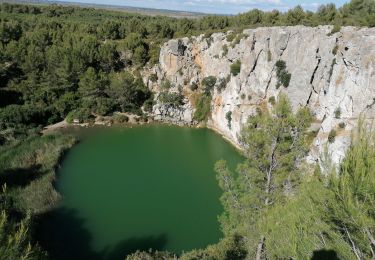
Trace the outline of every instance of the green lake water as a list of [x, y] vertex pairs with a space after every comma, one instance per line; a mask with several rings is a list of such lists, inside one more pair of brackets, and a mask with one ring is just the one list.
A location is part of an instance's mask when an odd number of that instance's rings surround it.
[[232, 170], [242, 158], [236, 149], [213, 131], [206, 129], [194, 129], [169, 126], [154, 125], [143, 127], [101, 130], [86, 137], [66, 155], [58, 172], [56, 187], [63, 197], [61, 207], [42, 216], [39, 229], [40, 243], [56, 259], [123, 259], [124, 255], [140, 250], [156, 249], [165, 250], [179, 254], [184, 251], [202, 248], [219, 241], [222, 236], [217, 218], [223, 210], [219, 200], [221, 193], [215, 177], [214, 166], [215, 162], [221, 159], [227, 160]]

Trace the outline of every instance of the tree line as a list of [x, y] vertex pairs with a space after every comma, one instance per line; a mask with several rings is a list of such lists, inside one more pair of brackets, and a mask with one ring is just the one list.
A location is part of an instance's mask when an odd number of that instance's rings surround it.
[[[141, 114], [145, 111], [140, 108], [146, 103], [146, 110], [152, 107], [153, 97], [136, 72], [141, 67], [158, 62], [160, 46], [163, 42], [174, 37], [190, 36], [202, 33], [209, 35], [213, 32], [231, 29], [236, 30], [261, 26], [293, 25], [302, 24], [312, 26], [323, 24], [366, 26], [375, 26], [375, 5], [373, 0], [353, 0], [339, 9], [333, 4], [322, 5], [316, 12], [305, 11], [299, 6], [284, 13], [278, 11], [264, 12], [256, 9], [234, 16], [225, 16], [211, 15], [196, 19], [180, 19], [158, 16], [154, 17], [142, 15], [86, 8], [52, 5], [44, 6], [1, 3], [0, 8], [0, 129], [10, 129], [7, 135], [17, 135], [16, 129], [26, 129], [57, 122], [67, 117], [87, 120], [93, 115], [106, 115], [116, 111], [131, 112]], [[3, 134], [0, 141], [6, 139]]]
[[[31, 166], [42, 165], [48, 174], [34, 182], [32, 187], [26, 184], [17, 185], [17, 181], [0, 193], [0, 255], [8, 259], [40, 259], [46, 256], [35, 243], [29, 231], [34, 229], [26, 208], [21, 207], [22, 198], [29, 198], [38, 208], [41, 202], [33, 194], [51, 191], [55, 165], [64, 149], [74, 144], [68, 137], [38, 137], [40, 127], [66, 119], [78, 118], [82, 121], [90, 120], [93, 116], [110, 114], [115, 111], [120, 111], [141, 114], [152, 108], [153, 95], [142, 81], [139, 70], [158, 61], [160, 45], [166, 40], [177, 37], [211, 33], [230, 29], [237, 30], [261, 26], [294, 25], [301, 24], [312, 26], [323, 24], [365, 26], [375, 26], [375, 3], [371, 0], [353, 0], [338, 9], [333, 4], [323, 5], [315, 12], [305, 11], [299, 6], [284, 13], [277, 11], [266, 12], [255, 10], [234, 16], [208, 16], [198, 19], [179, 19], [159, 16], [155, 17], [88, 8], [7, 4], [0, 4], [0, 184], [7, 183], [8, 174]], [[219, 162], [216, 167], [219, 184], [223, 190], [222, 202], [226, 212], [219, 218], [225, 236], [219, 243], [202, 250], [194, 250], [181, 255], [181, 259], [307, 258], [327, 255], [347, 259], [359, 259], [374, 258], [375, 243], [374, 204], [374, 136], [360, 127], [356, 138], [338, 172], [324, 176], [318, 168], [313, 171], [306, 169], [302, 159], [306, 154], [310, 138], [308, 127], [311, 117], [306, 109], [293, 114], [287, 100], [282, 97], [274, 104], [274, 111], [259, 111], [249, 121], [243, 133], [243, 143], [248, 147], [245, 160], [234, 174], [227, 168], [225, 162]], [[164, 252], [137, 252], [128, 259], [166, 258], [174, 256]], [[209, 96], [205, 95], [201, 102], [201, 115], [195, 116], [205, 118]], [[177, 96], [164, 101], [179, 104], [183, 101]], [[210, 87], [212, 79], [207, 79], [206, 87]]]

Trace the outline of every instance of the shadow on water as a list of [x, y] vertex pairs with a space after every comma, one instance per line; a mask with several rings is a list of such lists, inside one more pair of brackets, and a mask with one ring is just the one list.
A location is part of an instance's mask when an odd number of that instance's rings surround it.
[[147, 251], [151, 248], [160, 251], [164, 249], [167, 242], [167, 238], [166, 234], [162, 234], [158, 236], [137, 237], [133, 237], [125, 240], [116, 245], [113, 249], [105, 250], [102, 254], [102, 259], [110, 260], [114, 259], [124, 259], [124, 256], [128, 255], [137, 251], [138, 250], [143, 251]]
[[43, 249], [47, 251], [51, 259], [61, 260], [69, 259], [73, 260], [77, 259], [104, 260], [112, 260], [123, 259], [127, 255], [135, 252], [138, 250], [147, 250], [151, 249], [160, 251], [166, 248], [167, 238], [166, 234], [162, 234], [158, 236], [132, 237], [124, 240], [113, 247], [109, 247], [99, 253], [92, 249], [91, 244], [93, 238], [89, 231], [85, 228], [85, 220], [77, 216], [77, 212], [74, 210], [60, 208], [40, 215], [35, 221], [34, 230], [36, 240]]
[[312, 255], [311, 260], [337, 260], [341, 259], [337, 256], [337, 253], [333, 250], [329, 250], [321, 249], [323, 250], [318, 250], [313, 252], [313, 257]]

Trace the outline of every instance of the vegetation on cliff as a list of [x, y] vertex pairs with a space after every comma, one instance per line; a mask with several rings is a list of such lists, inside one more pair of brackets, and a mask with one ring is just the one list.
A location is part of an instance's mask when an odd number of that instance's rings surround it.
[[[242, 29], [263, 26], [292, 25], [302, 24], [312, 26], [323, 24], [334, 24], [337, 28], [344, 25], [367, 26], [375, 26], [375, 3], [371, 0], [354, 0], [337, 9], [333, 4], [323, 5], [314, 13], [304, 10], [299, 6], [284, 13], [278, 11], [266, 12], [255, 10], [234, 16], [206, 16], [199, 19], [179, 19], [164, 17], [156, 17], [87, 8], [54, 6], [21, 5], [4, 3], [0, 5], [0, 86], [1, 99], [0, 104], [0, 142], [4, 142], [32, 127], [54, 123], [62, 120], [68, 115], [84, 121], [89, 120], [91, 115], [106, 115], [116, 111], [142, 113], [140, 108], [145, 104], [152, 104], [152, 97], [140, 78], [139, 73], [128, 73], [135, 69], [158, 61], [160, 45], [166, 40], [175, 37], [195, 35], [202, 33], [209, 35], [213, 32], [232, 29], [237, 32]], [[236, 62], [231, 70], [234, 76], [239, 73], [240, 65]], [[281, 73], [281, 83], [287, 86], [288, 73]], [[231, 33], [233, 44], [241, 38], [241, 34]], [[7, 135], [3, 132], [7, 128]]]
[[219, 243], [204, 250], [193, 251], [183, 256], [192, 259], [297, 259], [305, 258], [318, 259], [369, 259], [374, 257], [375, 245], [374, 241], [375, 225], [374, 209], [375, 189], [374, 161], [375, 155], [375, 133], [368, 131], [362, 121], [353, 136], [353, 141], [342, 164], [337, 170], [327, 158], [324, 162], [324, 175], [318, 165], [315, 170], [301, 160], [308, 150], [309, 140], [309, 127], [311, 120], [310, 112], [304, 108], [293, 114], [288, 101], [282, 96], [275, 104], [273, 111], [258, 111], [257, 115], [249, 119], [243, 134], [243, 139], [246, 149], [246, 160], [237, 167], [237, 173], [230, 172], [223, 160], [216, 164], [217, 177], [220, 185], [224, 192], [221, 199], [225, 209], [220, 220], [225, 237]]
[[41, 213], [55, 206], [59, 198], [58, 194], [53, 186], [53, 182], [56, 178], [55, 169], [65, 150], [71, 147], [75, 142], [74, 136], [66, 135], [48, 135], [43, 137], [35, 136], [31, 136], [22, 142], [17, 142], [7, 146], [0, 147], [0, 184], [2, 188], [0, 195], [0, 259], [43, 259], [47, 255], [39, 248], [31, 235], [33, 234], [33, 220]]
[[[0, 184], [7, 187], [0, 196], [0, 259], [41, 259], [44, 255], [32, 239], [32, 218], [58, 201], [58, 195], [52, 185], [55, 175], [55, 167], [64, 150], [72, 146], [75, 142], [73, 137], [63, 135], [39, 136], [40, 127], [65, 119], [87, 121], [93, 116], [110, 114], [117, 111], [141, 114], [153, 105], [153, 96], [136, 70], [158, 61], [160, 45], [167, 39], [233, 29], [238, 32], [242, 29], [263, 26], [300, 25], [316, 26], [323, 24], [335, 25], [331, 33], [338, 32], [341, 26], [375, 26], [375, 2], [371, 0], [353, 0], [338, 9], [332, 4], [322, 6], [314, 13], [304, 10], [299, 6], [286, 12], [253, 10], [236, 16], [208, 16], [195, 20], [155, 17], [78, 7], [20, 5], [4, 3], [0, 4]], [[220, 219], [225, 236], [218, 244], [184, 254], [181, 259], [218, 259], [271, 258], [340, 257], [344, 259], [375, 258], [374, 173], [374, 134], [366, 132], [361, 125], [345, 160], [338, 171], [325, 176], [317, 170], [313, 173], [302, 164], [301, 159], [307, 152], [309, 114], [304, 108], [294, 116], [286, 99], [282, 97], [273, 103], [274, 111], [261, 111], [249, 120], [242, 139], [247, 148], [247, 160], [239, 166], [237, 174], [229, 172], [224, 162], [217, 163], [218, 179], [224, 193], [222, 200], [226, 210]], [[211, 91], [216, 82], [214, 78], [206, 78], [206, 93], [201, 93], [197, 101], [194, 118], [199, 121], [205, 120], [210, 113]], [[283, 62], [279, 61], [277, 72], [280, 85], [288, 86], [290, 77]], [[161, 94], [161, 101], [178, 106], [183, 103], [184, 96]], [[128, 258], [133, 259], [173, 256], [164, 252], [138, 253]], [[241, 71], [241, 62], [235, 62], [230, 71], [235, 76]], [[241, 36], [233, 32], [231, 41], [234, 45]], [[225, 89], [226, 81], [218, 84], [218, 90]], [[337, 132], [331, 132], [329, 138], [334, 141]], [[229, 46], [224, 46], [223, 55], [227, 54]], [[232, 114], [227, 113], [228, 127]], [[149, 80], [157, 81], [154, 76]]]

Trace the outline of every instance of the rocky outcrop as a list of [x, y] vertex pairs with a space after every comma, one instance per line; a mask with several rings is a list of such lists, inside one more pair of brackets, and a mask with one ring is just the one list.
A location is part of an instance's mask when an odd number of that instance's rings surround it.
[[[271, 97], [277, 98], [282, 92], [287, 94], [295, 110], [302, 106], [309, 106], [315, 118], [312, 128], [317, 132], [311, 148], [309, 160], [318, 160], [327, 143], [328, 149], [334, 162], [340, 162], [349, 143], [351, 130], [356, 126], [359, 116], [364, 113], [370, 121], [375, 115], [375, 28], [365, 28], [343, 27], [340, 32], [331, 34], [331, 26], [310, 27], [296, 26], [294, 27], [275, 27], [244, 30], [242, 34], [238, 34], [231, 43], [227, 36], [233, 32], [213, 34], [209, 37], [202, 36], [172, 40], [165, 43], [161, 50], [159, 64], [153, 68], [153, 73], [157, 74], [158, 79], [155, 83], [149, 82], [150, 87], [155, 91], [157, 101], [158, 93], [162, 92], [161, 85], [168, 80], [171, 86], [168, 91], [182, 93], [185, 98], [185, 104], [177, 109], [159, 102], [154, 107], [155, 119], [179, 123], [194, 124], [193, 118], [194, 108], [194, 96], [199, 89], [192, 91], [191, 86], [195, 84], [199, 86], [204, 78], [210, 76], [217, 77], [216, 86], [222, 86], [222, 91], [217, 87], [212, 91], [211, 114], [207, 124], [238, 144], [241, 127], [254, 112], [258, 106], [272, 106], [269, 101]], [[286, 71], [291, 74], [289, 87], [278, 86], [277, 68], [276, 63], [279, 59], [286, 63]], [[241, 72], [236, 76], [230, 75], [230, 65], [238, 60], [241, 62]], [[331, 143], [326, 142], [332, 129], [336, 130], [336, 136]], [[231, 127], [229, 128], [226, 115], [230, 110], [232, 118]]]

